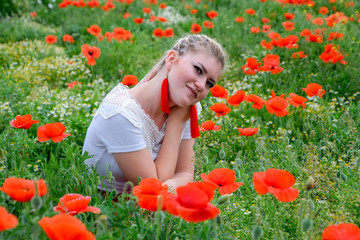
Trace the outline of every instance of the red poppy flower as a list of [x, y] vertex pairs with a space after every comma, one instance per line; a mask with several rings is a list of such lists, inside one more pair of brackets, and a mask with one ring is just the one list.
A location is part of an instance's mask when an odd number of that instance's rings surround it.
[[159, 16], [156, 18], [161, 22], [167, 22], [167, 19], [163, 17]]
[[307, 13], [306, 16], [306, 20], [309, 21], [313, 18], [313, 15], [309, 13]]
[[109, 10], [109, 8], [105, 5], [100, 7], [102, 8], [101, 9], [104, 11], [108, 12]]
[[133, 190], [133, 194], [138, 198], [138, 203], [140, 207], [146, 209], [150, 211], [157, 211], [158, 207], [158, 203], [159, 205], [160, 203], [162, 211], [166, 209], [166, 205], [164, 204], [164, 200], [167, 196], [172, 194], [168, 191], [168, 186], [166, 185], [162, 185], [162, 182], [155, 178], [146, 178], [141, 181], [138, 186], [135, 186]]
[[214, 24], [210, 21], [204, 21], [203, 24], [204, 27], [209, 28], [213, 28], [214, 26]]
[[320, 98], [324, 95], [326, 91], [321, 88], [323, 87], [319, 84], [315, 83], [309, 83], [306, 88], [302, 88], [302, 91], [305, 91], [307, 95], [307, 96], [311, 97], [315, 96], [319, 96]]
[[199, 24], [195, 23], [193, 24], [192, 24], [191, 28], [191, 32], [195, 34], [197, 34], [201, 32], [201, 26]]
[[270, 31], [271, 27], [270, 25], [263, 25], [262, 28], [262, 32], [266, 33]]
[[241, 136], [251, 136], [258, 133], [259, 128], [238, 128], [240, 135]]
[[32, 17], [36, 17], [37, 16], [37, 12], [33, 11], [35, 12], [31, 12], [30, 15]]
[[19, 115], [14, 118], [16, 119], [12, 119], [10, 122], [10, 124], [12, 127], [24, 129], [28, 129], [34, 124], [36, 124], [40, 122], [37, 120], [32, 120], [32, 115], [28, 114], [24, 115]]
[[293, 201], [298, 198], [299, 192], [298, 190], [292, 187], [295, 183], [295, 179], [293, 175], [287, 171], [283, 170], [275, 169], [268, 169], [264, 172], [260, 172], [254, 173], [253, 178], [254, 188], [258, 194], [263, 195], [269, 192], [269, 193], [273, 194], [275, 198], [282, 202], [289, 202]]
[[301, 105], [304, 109], [306, 107], [306, 103], [304, 102], [308, 101], [308, 99], [298, 95], [294, 93], [289, 93], [290, 98], [286, 98], [285, 101], [286, 99], [289, 103], [295, 107], [297, 107]]
[[334, 63], [340, 62], [340, 64], [346, 64], [348, 63], [344, 60], [343, 60], [345, 56], [340, 52], [340, 46], [336, 46], [332, 44], [327, 44], [325, 47], [324, 51], [325, 52], [321, 53], [320, 58], [326, 63], [331, 63], [336, 64]]
[[312, 34], [311, 30], [307, 29], [305, 29], [300, 32], [300, 36], [306, 36], [307, 37], [311, 35]]
[[244, 183], [239, 182], [235, 182], [236, 178], [235, 176], [235, 172], [233, 170], [225, 168], [219, 168], [214, 170], [212, 170], [207, 176], [204, 172], [200, 175], [203, 181], [206, 182], [210, 182], [217, 185], [218, 186], [220, 195], [224, 195], [233, 193], [234, 192], [242, 185], [244, 185]]
[[217, 103], [210, 106], [210, 110], [211, 110], [215, 112], [217, 117], [226, 115], [228, 113], [231, 111], [230, 107], [229, 107], [224, 103]]
[[319, 25], [323, 25], [324, 24], [324, 20], [321, 18], [315, 18], [312, 22], [312, 24]]
[[77, 85], [82, 85], [82, 83], [78, 81], [74, 81], [72, 82], [67, 84], [67, 86], [71, 89], [72, 89]]
[[159, 5], [160, 10], [161, 9], [165, 9], [167, 7], [166, 4], [162, 3]]
[[53, 44], [57, 42], [57, 38], [53, 35], [47, 35], [45, 39], [46, 43], [51, 44]]
[[236, 17], [235, 20], [235, 22], [240, 23], [241, 23], [245, 20], [244, 19], [243, 17]]
[[262, 30], [258, 27], [251, 27], [250, 30], [251, 33], [260, 33], [261, 31]]
[[287, 22], [283, 22], [282, 24], [286, 31], [291, 31], [295, 29], [294, 27], [295, 23], [290, 21], [285, 21]]
[[258, 110], [262, 109], [265, 104], [265, 102], [262, 98], [258, 96], [253, 94], [250, 94], [245, 97], [245, 101], [249, 102], [253, 102], [254, 104], [251, 106], [255, 109], [259, 109]]
[[138, 79], [137, 76], [133, 75], [128, 75], [124, 76], [124, 77], [122, 81], [123, 84], [127, 86], [132, 86], [137, 84], [138, 83]]
[[234, 95], [233, 95], [228, 98], [227, 103], [232, 106], [236, 107], [240, 105], [239, 104], [245, 100], [245, 92], [242, 90], [237, 91]]
[[300, 52], [296, 52], [292, 54], [292, 57], [295, 58], [300, 59], [305, 58], [308, 56], [306, 55], [305, 55], [303, 51], [298, 51]]
[[150, 14], [151, 12], [151, 8], [150, 7], [147, 7], [143, 8], [143, 13], [145, 13]]
[[200, 131], [211, 131], [209, 130], [217, 131], [221, 129], [221, 126], [220, 125], [216, 125], [213, 121], [210, 120], [202, 123], [201, 122]]
[[277, 33], [273, 31], [269, 31], [271, 32], [267, 34], [268, 37], [273, 40], [274, 39], [276, 39], [281, 38], [281, 34]]
[[164, 37], [167, 38], [173, 37], [174, 35], [173, 29], [171, 28], [167, 29], [165, 29], [163, 33], [164, 33]]
[[344, 33], [340, 33], [336, 32], [337, 33], [333, 32], [330, 32], [329, 34], [329, 38], [328, 36], [327, 41], [341, 39], [344, 37]]
[[13, 228], [14, 228], [18, 225], [18, 221], [17, 217], [13, 214], [8, 213], [6, 209], [4, 207], [0, 206], [0, 232]]
[[213, 198], [214, 194], [214, 190], [217, 188], [216, 185], [208, 182], [194, 182], [192, 183], [188, 183], [187, 185], [178, 187], [176, 190], [177, 194], [175, 195], [170, 195], [166, 198], [166, 202], [167, 210], [170, 214], [180, 217], [186, 221], [191, 222], [200, 222], [215, 218], [221, 211], [210, 203]]
[[295, 17], [295, 15], [291, 13], [285, 13], [284, 16], [286, 19], [291, 20]]
[[215, 97], [227, 99], [228, 95], [228, 94], [227, 90], [223, 87], [219, 85], [215, 85], [214, 87], [210, 88], [210, 90], [211, 94]]
[[[35, 183], [33, 180], [29, 180], [11, 177], [10, 177], [6, 179], [5, 180], [2, 187], [0, 187], [0, 191], [4, 192], [8, 195], [14, 200], [21, 202], [26, 202], [31, 200], [35, 195]], [[45, 195], [47, 192], [47, 187], [45, 184], [44, 180], [40, 179], [42, 180], [37, 180], [36, 183], [38, 191], [38, 195], [41, 196]]]
[[52, 217], [44, 217], [38, 222], [41, 227], [49, 238], [51, 240], [68, 239], [96, 240], [95, 236], [89, 231], [87, 230], [85, 225], [81, 221], [75, 217], [71, 215], [63, 213], [58, 214]]
[[271, 50], [272, 50], [273, 46], [272, 42], [271, 41], [268, 43], [267, 44], [266, 40], [262, 40], [260, 44], [260, 45], [266, 49]]
[[97, 37], [99, 37], [101, 33], [101, 28], [99, 26], [95, 25], [91, 25], [88, 29], [87, 27], [87, 31], [88, 33]]
[[60, 142], [68, 136], [70, 136], [70, 134], [64, 133], [66, 129], [66, 127], [61, 123], [49, 123], [42, 126], [40, 126], [37, 131], [37, 135], [38, 141], [43, 142], [47, 141], [51, 139], [54, 142]]
[[81, 49], [82, 52], [84, 56], [88, 59], [87, 64], [92, 66], [96, 64], [96, 62], [95, 58], [99, 58], [101, 54], [101, 50], [98, 48], [94, 46], [91, 46], [87, 44], [84, 44]]
[[164, 34], [162, 29], [161, 28], [157, 28], [153, 30], [153, 36], [158, 37], [163, 37]]
[[82, 196], [84, 195], [73, 193], [69, 193], [71, 194], [65, 194], [61, 199], [60, 197], [59, 204], [52, 209], [56, 212], [67, 213], [71, 215], [75, 215], [79, 213], [86, 212], [91, 212], [96, 214], [100, 214], [100, 209], [96, 207], [88, 206], [91, 199], [91, 197], [87, 196]]
[[262, 22], [265, 24], [270, 22], [271, 21], [267, 18], [262, 18]]
[[328, 226], [323, 232], [322, 236], [322, 240], [360, 240], [360, 228], [356, 225], [352, 223], [340, 223], [342, 224]]
[[209, 18], [212, 19], [218, 16], [218, 13], [215, 11], [210, 11], [206, 13]]
[[110, 1], [108, 1], [104, 4], [110, 9], [114, 9], [115, 8], [115, 4]]
[[270, 114], [276, 113], [274, 114], [278, 117], [282, 117], [287, 115], [290, 113], [285, 109], [288, 107], [289, 103], [284, 99], [280, 97], [272, 97], [272, 98], [266, 101], [266, 108]]
[[259, 70], [259, 66], [263, 63], [257, 62], [258, 61], [254, 58], [251, 57], [247, 59], [247, 64], [243, 65], [242, 68], [243, 72], [246, 74], [251, 75], [255, 75]]
[[253, 15], [257, 12], [253, 9], [247, 9], [246, 8], [245, 13], [251, 15]]
[[67, 34], [63, 35], [63, 42], [67, 42], [74, 43], [74, 40], [72, 36]]
[[143, 23], [143, 18], [134, 18], [133, 20], [136, 24], [140, 24]]
[[198, 12], [198, 10], [196, 9], [192, 9], [191, 12], [193, 14], [197, 14]]
[[325, 15], [329, 13], [329, 12], [328, 8], [323, 6], [324, 7], [320, 7], [319, 12], [320, 14]]
[[122, 17], [125, 19], [126, 19], [132, 16], [129, 12], [125, 12], [127, 13], [124, 13]]
[[267, 54], [263, 59], [264, 62], [262, 67], [258, 68], [262, 71], [270, 71], [274, 74], [275, 74], [279, 73], [284, 69], [278, 65], [280, 65], [280, 57], [277, 55], [271, 54]]

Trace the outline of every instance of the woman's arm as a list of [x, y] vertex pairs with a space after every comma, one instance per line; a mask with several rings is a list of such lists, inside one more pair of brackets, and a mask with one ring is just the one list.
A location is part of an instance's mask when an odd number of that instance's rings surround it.
[[117, 163], [127, 179], [135, 184], [138, 183], [139, 178], [156, 178], [163, 182], [173, 177], [177, 171], [178, 166], [177, 165], [180, 145], [180, 141], [183, 123], [189, 118], [189, 109], [186, 109], [175, 107], [172, 111], [168, 118], [163, 141], [162, 146], [156, 160], [154, 162], [147, 148], [138, 151], [122, 153], [114, 153], [113, 155]]

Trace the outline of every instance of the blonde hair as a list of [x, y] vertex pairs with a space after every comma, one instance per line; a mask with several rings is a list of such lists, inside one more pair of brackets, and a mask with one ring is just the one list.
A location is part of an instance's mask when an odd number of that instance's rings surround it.
[[223, 71], [226, 66], [227, 57], [226, 53], [222, 46], [215, 40], [205, 35], [199, 34], [195, 34], [193, 35], [188, 35], [184, 37], [177, 40], [171, 50], [167, 51], [165, 55], [161, 59], [151, 70], [144, 78], [145, 81], [151, 80], [164, 66], [166, 57], [169, 51], [173, 50], [177, 52], [181, 56], [182, 56], [189, 52], [196, 52], [201, 49], [205, 50], [215, 57], [221, 65]]

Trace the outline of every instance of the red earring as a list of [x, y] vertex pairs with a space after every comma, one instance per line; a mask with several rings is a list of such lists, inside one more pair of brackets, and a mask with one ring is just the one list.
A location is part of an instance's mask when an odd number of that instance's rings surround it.
[[190, 110], [190, 122], [191, 134], [192, 138], [196, 138], [200, 136], [199, 127], [198, 125], [197, 110], [195, 105], [191, 105]]
[[168, 85], [168, 81], [167, 76], [163, 81], [161, 87], [161, 111], [167, 114], [169, 114], [171, 112], [169, 104], [169, 94]]

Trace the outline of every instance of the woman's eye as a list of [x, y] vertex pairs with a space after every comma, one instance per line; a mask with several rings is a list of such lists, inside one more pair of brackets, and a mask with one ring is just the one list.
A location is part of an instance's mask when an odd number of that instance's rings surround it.
[[197, 66], [194, 66], [194, 67], [198, 74], [202, 74], [202, 69]]
[[207, 81], [206, 83], [210, 89], [211, 88], [214, 87], [215, 84], [211, 81]]

